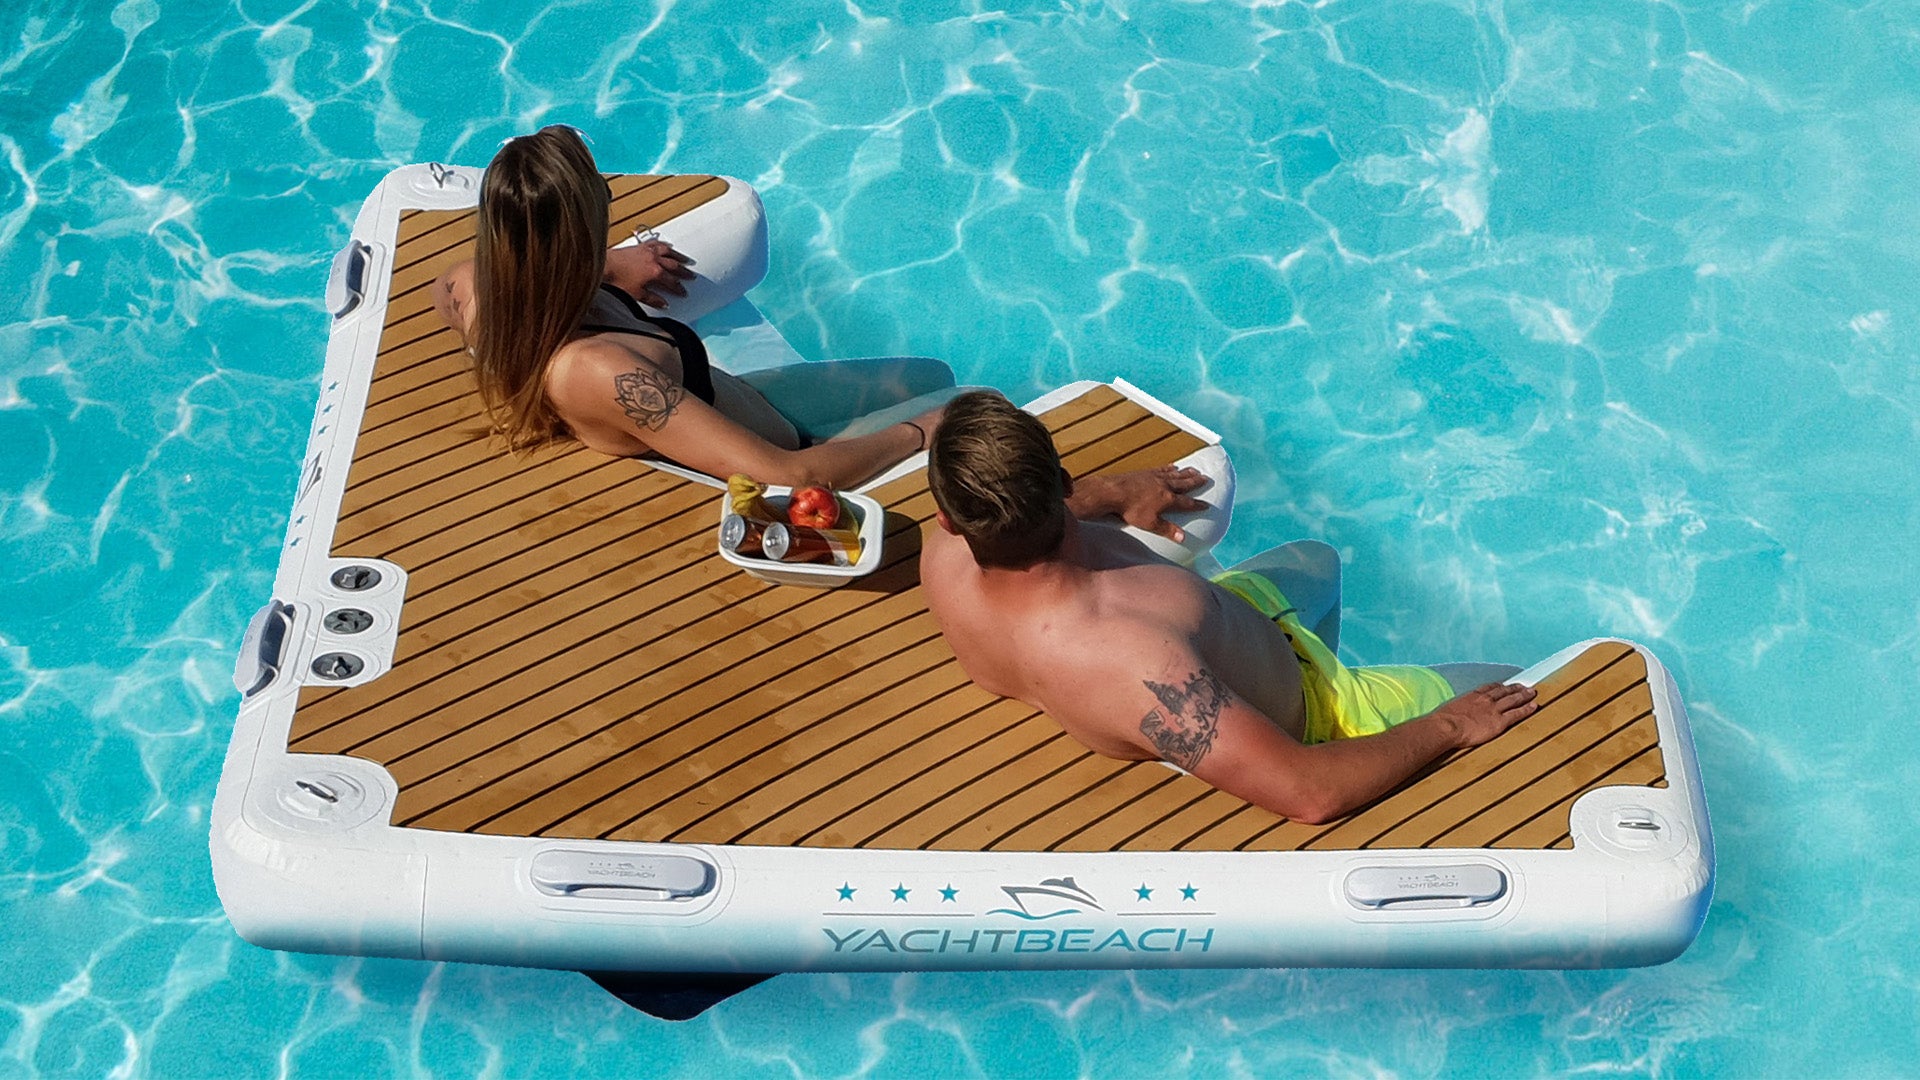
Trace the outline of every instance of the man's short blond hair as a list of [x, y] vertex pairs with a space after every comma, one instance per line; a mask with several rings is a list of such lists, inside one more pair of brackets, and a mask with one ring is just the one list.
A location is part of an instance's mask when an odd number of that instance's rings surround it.
[[935, 501], [983, 567], [1023, 567], [1055, 553], [1063, 541], [1068, 513], [1064, 499], [1071, 489], [1049, 430], [1038, 420], [993, 391], [971, 391], [957, 396], [947, 407], [931, 442], [928, 470], [929, 485]]

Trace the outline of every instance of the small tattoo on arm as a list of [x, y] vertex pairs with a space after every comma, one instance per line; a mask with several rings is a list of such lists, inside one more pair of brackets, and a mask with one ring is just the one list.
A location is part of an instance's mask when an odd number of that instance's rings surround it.
[[1191, 773], [1212, 746], [1220, 714], [1228, 696], [1228, 689], [1212, 672], [1198, 667], [1181, 686], [1142, 680], [1161, 703], [1161, 708], [1151, 710], [1141, 722], [1141, 731], [1152, 743], [1163, 759]]
[[615, 376], [616, 401], [631, 420], [647, 430], [659, 430], [675, 412], [684, 395], [684, 387], [657, 370], [637, 365], [635, 371]]

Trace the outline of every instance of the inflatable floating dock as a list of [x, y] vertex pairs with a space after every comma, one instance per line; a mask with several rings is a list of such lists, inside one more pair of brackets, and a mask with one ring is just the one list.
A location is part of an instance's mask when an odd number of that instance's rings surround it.
[[[227, 916], [245, 938], [268, 948], [610, 971], [711, 973], [924, 968], [1231, 966], [1627, 966], [1667, 961], [1694, 939], [1712, 887], [1712, 844], [1685, 711], [1673, 680], [1648, 650], [1620, 640], [1583, 641], [1529, 668], [1543, 708], [1496, 742], [1449, 757], [1371, 806], [1325, 826], [1282, 820], [1158, 763], [1122, 763], [1092, 755], [1027, 706], [981, 692], [960, 671], [920, 599], [916, 553], [934, 510], [916, 459], [864, 489], [887, 510], [883, 566], [835, 590], [766, 583], [721, 560], [714, 537], [719, 493], [705, 477], [565, 446], [516, 459], [486, 441], [460, 341], [431, 311], [427, 285], [469, 251], [478, 171], [434, 166], [396, 170], [366, 203], [328, 291], [334, 315], [321, 394], [272, 597], [251, 625], [235, 678], [244, 694], [213, 811], [212, 863]], [[616, 235], [646, 226], [695, 257], [703, 277], [675, 315], [697, 315], [718, 363], [762, 367], [797, 357], [740, 295], [765, 272], [765, 234], [757, 198], [744, 183], [701, 176], [615, 176]], [[1219, 441], [1205, 429], [1124, 383], [1068, 386], [1035, 404], [1076, 476], [1188, 460]]]

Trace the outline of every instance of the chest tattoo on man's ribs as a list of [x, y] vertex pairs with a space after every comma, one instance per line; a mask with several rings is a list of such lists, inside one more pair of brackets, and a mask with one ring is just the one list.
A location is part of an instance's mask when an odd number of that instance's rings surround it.
[[1180, 686], [1143, 680], [1144, 684], [1161, 703], [1161, 707], [1150, 711], [1141, 722], [1141, 731], [1152, 743], [1163, 759], [1187, 771], [1192, 771], [1210, 749], [1216, 734], [1219, 717], [1229, 694], [1226, 685], [1206, 668], [1198, 668]]

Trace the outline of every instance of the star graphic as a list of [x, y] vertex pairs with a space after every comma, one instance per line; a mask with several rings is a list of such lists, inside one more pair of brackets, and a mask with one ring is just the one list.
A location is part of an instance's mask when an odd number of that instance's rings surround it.
[[856, 890], [848, 883], [845, 883], [837, 890], [840, 900], [850, 901]]
[[896, 902], [902, 902], [906, 900], [910, 890], [902, 885], [898, 885], [891, 891]]
[[1143, 884], [1135, 890], [1139, 900], [1145, 901], [1150, 899], [1153, 890]]
[[940, 891], [943, 902], [948, 902], [955, 901], [957, 896], [957, 889], [949, 884], [948, 886], [939, 890]]
[[1183, 900], [1196, 900], [1197, 888], [1189, 884], [1181, 889]]

